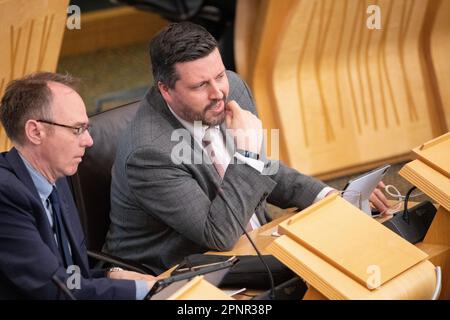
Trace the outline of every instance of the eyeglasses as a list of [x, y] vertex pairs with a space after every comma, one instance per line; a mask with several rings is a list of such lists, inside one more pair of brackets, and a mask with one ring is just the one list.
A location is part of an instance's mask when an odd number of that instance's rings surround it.
[[46, 124], [58, 126], [67, 128], [72, 129], [74, 134], [77, 136], [83, 135], [82, 134], [86, 131], [90, 131], [88, 130], [92, 127], [88, 124], [87, 124], [77, 127], [61, 124], [45, 120], [36, 120], [37, 122], [46, 123]]

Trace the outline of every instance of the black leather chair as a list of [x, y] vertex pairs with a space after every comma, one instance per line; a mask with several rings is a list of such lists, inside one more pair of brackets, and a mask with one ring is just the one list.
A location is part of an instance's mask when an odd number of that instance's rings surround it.
[[90, 123], [92, 127], [90, 132], [95, 144], [90, 148], [86, 149], [86, 152], [76, 174], [69, 179], [76, 204], [79, 212], [82, 225], [87, 238], [86, 243], [89, 256], [94, 259], [103, 261], [138, 272], [153, 274], [146, 266], [114, 257], [101, 252], [109, 226], [111, 170], [115, 157], [118, 140], [126, 126], [134, 118], [140, 101], [137, 101], [90, 116]]

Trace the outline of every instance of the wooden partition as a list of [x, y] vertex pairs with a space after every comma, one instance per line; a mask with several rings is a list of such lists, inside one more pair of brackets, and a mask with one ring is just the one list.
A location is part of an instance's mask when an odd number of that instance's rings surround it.
[[[66, 21], [68, 0], [0, 0], [0, 97], [2, 97], [6, 86], [11, 80], [19, 78], [26, 74], [37, 71], [54, 71], [56, 68]], [[11, 145], [0, 125], [0, 152], [9, 149]]]
[[[247, 48], [247, 54], [235, 54], [238, 60], [243, 57], [248, 61], [244, 73], [252, 88], [265, 129], [280, 129], [280, 158], [300, 171], [324, 178], [360, 171], [387, 161], [397, 161], [407, 159], [411, 148], [445, 132], [450, 122], [450, 96], [448, 92], [450, 68], [450, 21], [450, 2], [438, 0], [380, 0], [376, 1], [356, 0], [300, 0], [294, 1], [254, 0], [257, 4], [255, 12], [249, 11], [248, 15], [256, 15], [258, 20], [254, 25], [250, 44], [237, 46], [236, 50]], [[369, 5], [379, 5], [381, 16], [381, 30], [368, 28], [366, 22], [370, 15], [367, 11]], [[238, 69], [244, 64], [237, 61]]]
[[440, 95], [440, 100], [437, 101], [439, 107], [443, 109], [445, 122], [448, 132], [450, 129], [450, 50], [450, 1], [442, 1], [442, 3], [436, 10], [436, 16], [431, 35], [431, 60], [436, 74], [436, 78], [432, 80], [433, 85], [437, 87]]

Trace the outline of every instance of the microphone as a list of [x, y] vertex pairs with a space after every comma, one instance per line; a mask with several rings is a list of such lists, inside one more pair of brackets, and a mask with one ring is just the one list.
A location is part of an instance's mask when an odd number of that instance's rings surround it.
[[67, 298], [69, 298], [69, 300], [77, 300], [64, 283], [60, 280], [56, 274], [55, 273], [52, 277], [52, 280], [55, 285], [66, 297]]
[[266, 262], [264, 260], [259, 250], [247, 232], [245, 227], [242, 224], [238, 218], [232, 207], [231, 207], [226, 199], [225, 195], [222, 188], [218, 187], [217, 186], [217, 190], [219, 195], [222, 199], [231, 212], [233, 216], [238, 223], [240, 227], [243, 231], [246, 236], [254, 249], [258, 257], [264, 266], [266, 270], [270, 280], [270, 296], [269, 296], [271, 300], [275, 300], [275, 287], [272, 273]]

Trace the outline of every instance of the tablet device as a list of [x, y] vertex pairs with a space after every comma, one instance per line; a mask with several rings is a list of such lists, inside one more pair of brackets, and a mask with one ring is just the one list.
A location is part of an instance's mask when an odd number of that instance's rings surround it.
[[[353, 179], [349, 180], [347, 184], [344, 188], [345, 191], [350, 190], [359, 192], [361, 195], [361, 210], [370, 216], [372, 216], [369, 200], [371, 194], [378, 184], [383, 178], [390, 167], [390, 164], [377, 168], [358, 177]], [[345, 198], [345, 192], [344, 194], [344, 200]]]
[[199, 275], [203, 275], [205, 280], [216, 286], [220, 283], [229, 270], [238, 260], [235, 256], [226, 261], [209, 265], [205, 265], [200, 268], [197, 268], [193, 270], [177, 274], [164, 279], [158, 280], [153, 286], [146, 296], [144, 300], [159, 300], [166, 299], [186, 284], [193, 278]]

